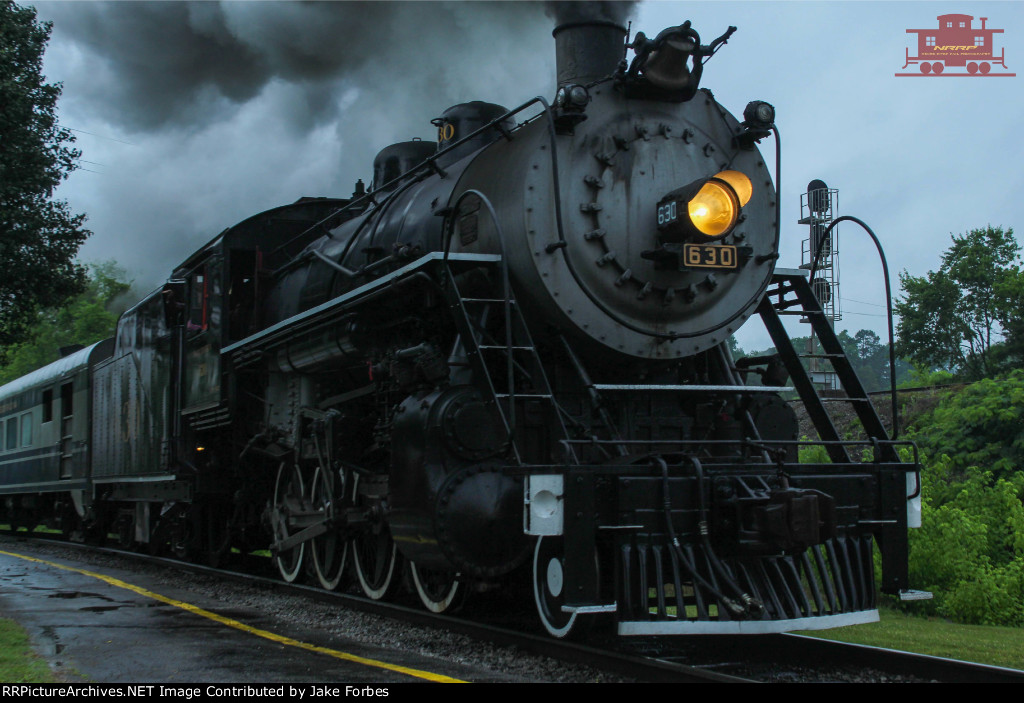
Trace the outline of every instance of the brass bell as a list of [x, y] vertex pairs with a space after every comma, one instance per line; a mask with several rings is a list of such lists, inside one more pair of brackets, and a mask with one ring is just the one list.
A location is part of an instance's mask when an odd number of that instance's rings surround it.
[[642, 72], [651, 84], [659, 88], [675, 91], [681, 90], [687, 87], [691, 80], [691, 73], [687, 65], [687, 60], [695, 49], [694, 42], [687, 38], [668, 38], [658, 49], [650, 54], [643, 66]]

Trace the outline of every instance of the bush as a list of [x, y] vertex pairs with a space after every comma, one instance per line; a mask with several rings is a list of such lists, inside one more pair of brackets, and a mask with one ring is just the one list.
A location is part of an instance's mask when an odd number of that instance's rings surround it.
[[934, 409], [918, 418], [907, 437], [915, 440], [921, 449], [923, 496], [922, 529], [910, 531], [910, 573], [913, 586], [932, 591], [935, 599], [912, 607], [965, 623], [1024, 626], [1024, 430], [1024, 370], [1018, 370], [1000, 378], [983, 380], [950, 393]]
[[992, 472], [972, 467], [966, 470], [964, 480], [948, 483], [955, 470], [955, 462], [947, 456], [926, 462], [923, 472], [924, 500], [921, 529], [910, 531], [910, 578], [915, 587], [932, 591], [935, 600], [914, 605], [915, 609], [938, 614], [959, 622], [1024, 626], [1024, 506], [1020, 497], [1024, 488], [1024, 473], [1017, 472], [1009, 479], [994, 479]]
[[[821, 445], [801, 445], [798, 449], [799, 462], [803, 464], [824, 464], [831, 463], [831, 459], [825, 446]], [[808, 437], [804, 435], [799, 439], [804, 442], [808, 441]]]
[[983, 567], [971, 579], [958, 582], [950, 593], [945, 594], [938, 608], [938, 613], [958, 622], [989, 625], [1024, 626], [1024, 562], [1019, 560], [1002, 567]]

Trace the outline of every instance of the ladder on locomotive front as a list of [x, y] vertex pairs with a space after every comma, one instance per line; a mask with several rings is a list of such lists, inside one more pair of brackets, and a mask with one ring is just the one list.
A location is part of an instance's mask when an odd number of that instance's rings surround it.
[[[561, 440], [570, 437], [528, 326], [509, 282], [507, 271], [498, 269], [508, 266], [504, 258], [496, 264], [482, 264], [492, 274], [485, 293], [464, 295], [450, 264], [444, 267], [445, 289], [458, 333], [475, 378], [482, 382], [488, 396], [496, 406], [505, 428], [509, 445], [517, 464], [522, 464], [525, 451], [517, 429], [518, 421], [517, 405], [529, 402], [540, 403], [556, 422], [555, 429]], [[497, 310], [503, 324], [488, 327], [488, 321]], [[504, 368], [503, 378], [496, 378], [492, 370], [499, 365]], [[567, 459], [574, 463], [571, 447]], [[501, 281], [500, 285], [493, 280], [499, 276]]]

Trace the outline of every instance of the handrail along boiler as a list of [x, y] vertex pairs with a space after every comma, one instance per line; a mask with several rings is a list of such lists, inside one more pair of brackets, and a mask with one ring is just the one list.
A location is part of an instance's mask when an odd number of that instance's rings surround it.
[[[775, 129], [772, 105], [754, 100], [738, 121], [699, 85], [705, 64], [736, 28], [705, 46], [689, 23], [629, 42], [623, 26], [599, 20], [557, 26], [558, 90], [552, 103], [538, 97], [513, 110], [479, 101], [453, 106], [435, 120], [439, 142], [410, 141], [380, 151], [368, 190], [360, 180], [351, 199], [309, 198], [256, 215], [225, 231], [175, 270], [169, 283], [122, 316], [109, 358], [89, 361], [90, 482], [62, 487], [56, 475], [32, 485], [33, 497], [4, 485], [9, 513], [40, 515], [48, 501], [76, 506], [67, 523], [102, 532], [115, 529], [125, 542], [167, 546], [182, 557], [219, 559], [231, 549], [269, 549], [287, 581], [308, 574], [326, 588], [338, 588], [349, 570], [368, 597], [388, 598], [406, 579], [432, 611], [450, 610], [466, 592], [500, 587], [532, 564], [532, 594], [545, 629], [564, 637], [591, 623], [613, 621], [620, 634], [751, 633], [826, 627], [876, 619], [873, 546], [880, 546], [884, 592], [906, 591], [908, 506], [915, 498], [917, 462], [902, 463], [801, 271], [777, 269], [780, 204], [757, 143]], [[842, 442], [779, 320], [795, 312], [809, 319], [866, 431], [867, 442]], [[800, 464], [797, 418], [783, 394], [795, 389], [808, 409], [832, 463]], [[726, 342], [753, 315], [762, 317], [779, 354], [734, 361]]]

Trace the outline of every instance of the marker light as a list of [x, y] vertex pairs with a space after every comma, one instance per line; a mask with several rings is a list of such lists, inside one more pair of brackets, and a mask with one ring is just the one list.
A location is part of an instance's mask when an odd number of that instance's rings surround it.
[[775, 120], [775, 109], [771, 104], [758, 100], [749, 102], [744, 111], [744, 124], [757, 129], [770, 129]]

